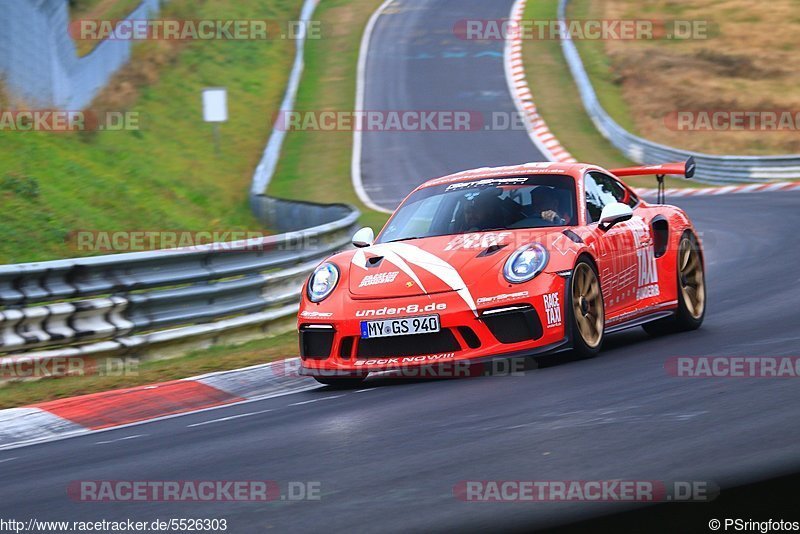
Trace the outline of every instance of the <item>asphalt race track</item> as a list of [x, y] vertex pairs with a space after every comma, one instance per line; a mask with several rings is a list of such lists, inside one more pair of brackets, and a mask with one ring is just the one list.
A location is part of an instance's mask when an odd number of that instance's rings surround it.
[[[3, 517], [66, 520], [191, 517], [227, 517], [233, 533], [273, 527], [291, 531], [341, 530], [386, 531], [537, 525], [575, 520], [586, 514], [608, 513], [625, 505], [613, 503], [473, 503], [456, 500], [452, 488], [462, 480], [583, 480], [622, 479], [711, 481], [723, 487], [800, 469], [797, 445], [800, 435], [800, 392], [794, 379], [677, 378], [667, 373], [664, 362], [671, 356], [796, 355], [800, 332], [797, 311], [800, 289], [794, 266], [800, 262], [800, 251], [775, 224], [796, 219], [800, 194], [748, 194], [680, 200], [705, 236], [710, 303], [706, 322], [699, 331], [654, 339], [637, 329], [610, 336], [602, 354], [594, 360], [549, 362], [522, 375], [429, 381], [372, 379], [359, 391], [314, 390], [0, 453], [0, 508]], [[250, 503], [84, 503], [71, 501], [65, 492], [69, 482], [76, 480], [234, 480], [319, 481], [322, 492], [320, 501]], [[241, 413], [254, 415], [218, 421]]]
[[[179, 518], [227, 518], [230, 532], [350, 530], [377, 532], [548, 526], [623, 509], [620, 503], [470, 503], [455, 498], [453, 488], [464, 480], [597, 480], [616, 479], [709, 481], [726, 487], [800, 470], [800, 390], [795, 379], [678, 378], [669, 374], [664, 365], [672, 356], [798, 356], [799, 331], [800, 251], [795, 234], [800, 193], [766, 193], [675, 199], [693, 219], [705, 243], [709, 304], [705, 325], [695, 332], [650, 339], [640, 328], [609, 336], [604, 351], [595, 359], [575, 362], [564, 356], [534, 361], [524, 375], [429, 381], [370, 379], [361, 390], [317, 389], [54, 442], [0, 452], [0, 516], [20, 520], [144, 520]], [[485, 134], [392, 134], [391, 141], [367, 135], [364, 146], [365, 180], [383, 195], [374, 199], [388, 207], [422, 178], [463, 168], [536, 159], [537, 152], [523, 131]], [[320, 501], [253, 503], [74, 502], [66, 495], [69, 482], [80, 480], [259, 480], [316, 481], [322, 490]], [[404, 61], [402, 57], [423, 44], [397, 42], [388, 55], [376, 54], [370, 64], [388, 79], [384, 104], [374, 100], [376, 108], [398, 105], [447, 107], [450, 96], [464, 95], [453, 107], [477, 105], [479, 91], [505, 91], [501, 58], [453, 61], [452, 69], [441, 62]], [[426, 2], [423, 8], [403, 8], [377, 25], [375, 34], [417, 31], [431, 51], [448, 35], [423, 36], [431, 24], [441, 33], [459, 17], [503, 18], [509, 2], [453, 1]], [[487, 110], [512, 105], [509, 97], [498, 94], [486, 102]], [[369, 99], [381, 98], [372, 82]]]
[[391, 210], [415, 187], [427, 179], [471, 168], [547, 160], [533, 144], [524, 128], [507, 129], [503, 127], [505, 118], [518, 116], [506, 82], [503, 64], [504, 41], [478, 41], [459, 38], [453, 31], [459, 21], [469, 19], [506, 20], [513, 2], [509, 0], [425, 0], [393, 3], [378, 18], [371, 37], [366, 63], [364, 111], [466, 111], [471, 113], [470, 124], [479, 128], [471, 131], [367, 131], [363, 132], [361, 163], [364, 190], [376, 204]]

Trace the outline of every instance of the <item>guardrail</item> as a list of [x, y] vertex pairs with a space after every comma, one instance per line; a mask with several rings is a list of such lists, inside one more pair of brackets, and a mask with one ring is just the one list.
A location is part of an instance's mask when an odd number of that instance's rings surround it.
[[[719, 156], [683, 150], [652, 142], [637, 136], [627, 131], [611, 118], [601, 105], [584, 67], [576, 47], [572, 40], [567, 36], [561, 40], [563, 52], [579, 91], [585, 109], [601, 134], [633, 161], [646, 164], [654, 164], [686, 160], [690, 155], [696, 159], [697, 171], [694, 179], [703, 182], [717, 184], [744, 182], [762, 182], [800, 178], [800, 154], [773, 156]], [[558, 19], [563, 24], [566, 20], [566, 9], [569, 0], [559, 0]]]
[[[0, 381], [16, 378], [7, 372], [23, 362], [44, 363], [48, 372], [56, 372], [47, 362], [79, 357], [90, 360], [113, 356], [145, 356], [155, 347], [162, 356], [228, 341], [237, 341], [294, 328], [302, 282], [321, 260], [349, 244], [360, 214], [354, 207], [342, 204], [321, 204], [272, 198], [263, 194], [273, 173], [283, 137], [274, 132], [254, 175], [250, 196], [250, 207], [261, 224], [281, 234], [247, 241], [212, 244], [182, 249], [173, 249], [0, 266], [0, 355]], [[303, 67], [304, 31], [298, 40], [295, 62], [281, 109], [291, 109]], [[305, 22], [312, 16], [318, 0], [305, 0], [301, 16]], [[144, 0], [133, 14], [158, 4], [159, 0]], [[114, 45], [103, 42], [98, 49]]]
[[244, 330], [260, 332], [293, 326], [302, 282], [319, 261], [349, 244], [359, 216], [358, 210], [346, 205], [319, 205], [255, 197], [252, 202], [263, 222], [282, 219], [278, 226], [316, 224], [309, 228], [256, 239], [225, 243], [217, 243], [182, 249], [172, 249], [0, 266], [0, 352], [16, 352], [0, 358], [0, 369], [21, 360], [42, 360], [80, 356], [143, 355], [154, 345], [205, 341]]

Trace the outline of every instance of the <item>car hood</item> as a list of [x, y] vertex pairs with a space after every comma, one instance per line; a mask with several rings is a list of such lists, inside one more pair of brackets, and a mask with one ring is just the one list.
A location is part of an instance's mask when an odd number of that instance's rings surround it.
[[354, 298], [386, 298], [425, 295], [453, 291], [464, 291], [481, 281], [482, 277], [491, 271], [493, 277], [505, 260], [516, 248], [528, 242], [535, 241], [549, 232], [525, 230], [525, 243], [519, 240], [519, 234], [512, 232], [490, 232], [433, 237], [373, 245], [356, 251], [352, 256], [349, 271], [349, 291]]

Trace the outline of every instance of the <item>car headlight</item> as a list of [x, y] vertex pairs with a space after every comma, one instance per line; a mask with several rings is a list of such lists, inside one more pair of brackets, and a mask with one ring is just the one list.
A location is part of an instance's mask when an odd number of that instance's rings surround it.
[[550, 256], [544, 246], [538, 243], [533, 243], [518, 248], [507, 260], [504, 266], [503, 272], [506, 280], [511, 283], [522, 283], [530, 280], [540, 273], [544, 269]]
[[327, 298], [336, 286], [339, 279], [339, 273], [338, 269], [334, 264], [326, 262], [317, 267], [311, 276], [308, 283], [308, 297], [313, 302], [319, 302]]

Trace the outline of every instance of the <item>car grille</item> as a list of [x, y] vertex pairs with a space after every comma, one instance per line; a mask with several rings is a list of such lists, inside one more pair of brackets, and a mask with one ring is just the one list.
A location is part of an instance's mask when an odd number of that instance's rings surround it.
[[335, 333], [333, 329], [301, 329], [299, 334], [300, 338], [300, 354], [303, 359], [309, 358], [312, 359], [325, 359], [329, 357], [333, 343]]
[[502, 343], [515, 343], [525, 341], [537, 340], [542, 337], [543, 333], [541, 322], [534, 308], [528, 307], [521, 309], [517, 309], [488, 314], [488, 316], [485, 311], [481, 319], [486, 325], [494, 336]]
[[350, 359], [352, 352], [353, 345], [356, 337], [349, 336], [342, 338], [339, 349], [339, 357], [342, 359]]
[[475, 349], [481, 347], [481, 342], [479, 338], [472, 329], [466, 326], [458, 326], [458, 330], [464, 340], [470, 348]]
[[462, 350], [453, 333], [448, 329], [444, 329], [439, 332], [434, 333], [396, 336], [377, 338], [358, 339], [357, 356], [363, 358], [427, 355]]

